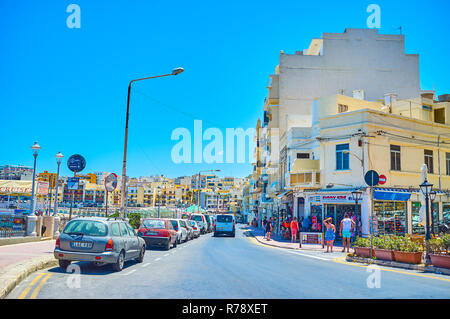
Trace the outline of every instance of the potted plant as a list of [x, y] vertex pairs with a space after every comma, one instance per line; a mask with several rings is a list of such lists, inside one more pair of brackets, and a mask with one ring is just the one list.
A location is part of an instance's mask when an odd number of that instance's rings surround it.
[[384, 236], [374, 237], [373, 242], [375, 249], [374, 248], [374, 253], [376, 258], [382, 260], [394, 261], [394, 254], [392, 249], [393, 247], [393, 240], [391, 236], [386, 235]]
[[[370, 238], [367, 238], [357, 237], [353, 243], [353, 245], [355, 252], [356, 255], [362, 257], [369, 258], [370, 256]], [[372, 252], [372, 256], [374, 256], [373, 250]]]
[[423, 249], [422, 245], [413, 241], [409, 237], [401, 236], [393, 236], [392, 247], [395, 261], [406, 263], [417, 264], [421, 263], [423, 253]]
[[430, 249], [431, 251], [430, 256], [432, 265], [437, 267], [450, 268], [450, 253], [449, 255], [450, 247], [450, 235], [447, 234], [440, 238], [430, 240]]

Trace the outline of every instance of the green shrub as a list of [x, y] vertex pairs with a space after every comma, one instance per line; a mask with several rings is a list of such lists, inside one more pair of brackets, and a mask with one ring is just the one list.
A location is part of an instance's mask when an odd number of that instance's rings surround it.
[[373, 238], [373, 243], [376, 248], [381, 249], [392, 250], [393, 245], [393, 241], [392, 236], [386, 235], [382, 235], [384, 236], [378, 236]]
[[446, 252], [448, 254], [450, 250], [450, 234], [447, 234], [442, 237], [442, 250]]
[[443, 249], [443, 240], [440, 238], [435, 238], [431, 239], [430, 238], [429, 246], [432, 253], [436, 254], [440, 254], [444, 251], [443, 250], [445, 251], [445, 249]]
[[391, 250], [399, 251], [404, 252], [418, 252], [423, 251], [423, 249], [422, 245], [411, 240], [409, 237], [405, 236], [391, 236], [390, 244], [391, 246]]
[[356, 247], [365, 248], [369, 248], [370, 246], [370, 238], [357, 237], [353, 243], [353, 246]]

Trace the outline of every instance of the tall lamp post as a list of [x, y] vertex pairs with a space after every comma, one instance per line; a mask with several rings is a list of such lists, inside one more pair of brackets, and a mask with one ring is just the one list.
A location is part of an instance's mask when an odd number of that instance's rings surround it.
[[35, 142], [31, 147], [33, 151], [34, 161], [33, 175], [32, 184], [32, 190], [31, 201], [30, 206], [31, 214], [33, 214], [35, 210], [35, 198], [34, 200], [35, 194], [35, 186], [36, 166], [36, 162], [38, 154], [38, 153], [41, 148], [37, 142]]
[[158, 218], [160, 218], [160, 207], [161, 193], [161, 189], [158, 189]]
[[57, 173], [55, 191], [55, 198], [54, 207], [54, 211], [53, 215], [55, 215], [56, 217], [58, 205], [58, 193], [59, 179], [59, 175], [60, 165], [63, 157], [64, 157], [62, 153], [60, 152], [59, 152], [55, 155], [57, 162]]
[[[129, 82], [128, 91], [127, 103], [126, 120], [125, 130], [124, 153], [123, 157], [122, 180], [126, 180], [126, 171], [127, 149], [128, 132], [129, 112], [130, 98], [131, 90], [131, 86], [133, 82], [162, 77], [177, 75], [184, 71], [184, 69], [180, 67], [172, 70], [172, 73], [161, 75], [143, 78], [133, 80]], [[125, 210], [125, 198], [121, 195], [121, 214], [123, 214]], [[125, 187], [125, 183], [122, 183], [122, 189], [121, 191], [124, 195], [126, 191]]]
[[426, 253], [425, 264], [426, 266], [430, 265], [431, 262], [429, 254], [430, 252], [429, 245], [430, 237], [430, 233], [429, 212], [429, 198], [431, 191], [432, 193], [432, 188], [433, 184], [431, 184], [426, 180], [421, 184], [419, 185], [421, 190], [425, 197], [426, 219], [426, 235], [425, 233]]
[[362, 196], [362, 192], [360, 191], [355, 191], [357, 190], [353, 191], [352, 192], [352, 198], [354, 199], [355, 203], [355, 210], [356, 228], [356, 236], [358, 236], [359, 232], [358, 226], [359, 222], [358, 215], [358, 202], [361, 200]]
[[431, 221], [431, 234], [435, 235], [434, 224], [434, 218], [433, 203], [436, 197], [436, 191], [431, 191], [429, 196], [430, 198], [430, 203], [431, 215], [430, 213]]

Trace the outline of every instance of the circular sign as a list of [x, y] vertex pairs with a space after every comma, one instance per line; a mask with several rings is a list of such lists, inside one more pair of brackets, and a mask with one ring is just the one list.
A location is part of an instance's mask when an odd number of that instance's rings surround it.
[[384, 175], [379, 175], [379, 184], [382, 185], [386, 183], [386, 176]]
[[368, 186], [376, 186], [379, 182], [379, 176], [377, 172], [373, 170], [369, 170], [365, 175], [364, 177], [365, 181]]
[[105, 187], [108, 192], [113, 192], [117, 186], [117, 175], [114, 173], [110, 173], [105, 179]]
[[81, 155], [77, 154], [70, 156], [67, 162], [67, 165], [70, 170], [74, 172], [80, 172], [85, 168], [86, 164], [86, 160]]

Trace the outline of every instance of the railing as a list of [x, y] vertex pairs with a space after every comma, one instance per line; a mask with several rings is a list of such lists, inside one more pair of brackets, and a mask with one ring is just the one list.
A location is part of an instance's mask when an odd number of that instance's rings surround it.
[[0, 238], [20, 237], [24, 237], [26, 235], [26, 231], [22, 230], [23, 231], [11, 230], [4, 230], [0, 231]]

